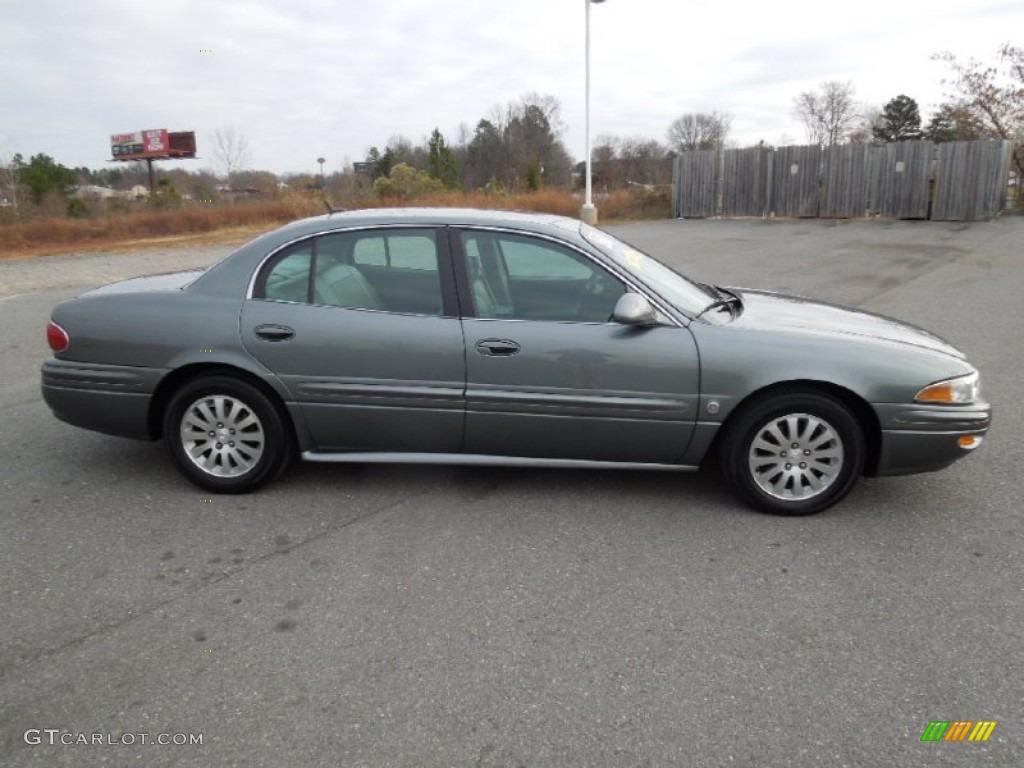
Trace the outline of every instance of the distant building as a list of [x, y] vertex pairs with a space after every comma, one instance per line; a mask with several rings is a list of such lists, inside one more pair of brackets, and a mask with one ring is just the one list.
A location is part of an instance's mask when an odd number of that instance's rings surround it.
[[108, 187], [93, 185], [81, 185], [74, 190], [73, 196], [77, 198], [93, 198], [106, 199], [118, 196], [118, 192]]

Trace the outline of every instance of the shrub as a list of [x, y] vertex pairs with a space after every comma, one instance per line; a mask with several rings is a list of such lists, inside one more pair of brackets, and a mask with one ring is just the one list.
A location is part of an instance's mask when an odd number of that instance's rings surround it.
[[397, 198], [403, 200], [413, 200], [443, 190], [444, 186], [441, 181], [432, 177], [428, 173], [416, 169], [404, 163], [399, 163], [392, 168], [390, 174], [386, 177], [378, 178], [374, 183], [375, 190], [380, 197], [389, 198]]
[[66, 210], [68, 217], [77, 219], [88, 218], [91, 214], [90, 208], [85, 201], [77, 197], [69, 199]]

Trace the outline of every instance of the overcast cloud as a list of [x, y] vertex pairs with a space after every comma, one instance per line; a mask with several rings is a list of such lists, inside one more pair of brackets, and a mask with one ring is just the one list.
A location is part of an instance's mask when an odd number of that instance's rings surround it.
[[[201, 160], [180, 162], [186, 168], [213, 167], [213, 131], [233, 125], [250, 140], [253, 169], [316, 172], [318, 155], [333, 172], [399, 133], [418, 143], [436, 126], [453, 141], [462, 122], [471, 128], [494, 107], [532, 91], [556, 96], [562, 104], [566, 147], [577, 160], [584, 156], [584, 0], [163, 0], [157, 3], [134, 0], [0, 0], [0, 23], [4, 72], [0, 80], [0, 153], [48, 154], [67, 166], [101, 167], [110, 156], [109, 135], [151, 128], [197, 131]], [[925, 119], [943, 97], [945, 68], [928, 57], [941, 50], [991, 61], [999, 45], [1024, 28], [1024, 2], [1017, 0], [868, 0], [845, 4], [782, 0], [775, 2], [688, 0], [608, 0], [592, 7], [592, 134], [639, 135], [664, 141], [669, 122], [684, 112], [719, 110], [733, 114], [732, 140], [739, 145], [804, 141], [803, 129], [792, 115], [793, 97], [825, 80], [852, 80], [858, 100], [877, 107], [902, 92], [918, 100]]]

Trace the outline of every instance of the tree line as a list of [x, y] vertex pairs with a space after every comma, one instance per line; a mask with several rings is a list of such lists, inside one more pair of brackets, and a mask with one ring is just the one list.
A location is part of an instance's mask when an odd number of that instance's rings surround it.
[[[356, 167], [329, 174], [294, 174], [282, 176], [248, 169], [250, 154], [248, 139], [233, 128], [217, 130], [210, 145], [219, 175], [210, 170], [160, 169], [161, 187], [149, 201], [152, 206], [180, 204], [182, 194], [192, 200], [213, 201], [228, 187], [266, 194], [283, 186], [318, 189], [324, 186], [341, 194], [353, 193], [412, 198], [443, 189], [530, 191], [546, 186], [569, 188], [583, 184], [583, 163], [573, 161], [562, 140], [565, 127], [557, 97], [531, 92], [512, 102], [494, 107], [472, 127], [463, 123], [451, 140], [436, 127], [419, 145], [404, 136], [392, 136], [382, 147], [372, 146]], [[947, 67], [946, 97], [924, 124], [916, 100], [899, 93], [880, 107], [858, 103], [852, 82], [830, 81], [796, 96], [791, 109], [804, 128], [807, 142], [824, 146], [846, 143], [887, 142], [925, 138], [938, 142], [992, 138], [1009, 139], [1019, 143], [1013, 161], [1019, 177], [1024, 175], [1024, 49], [1006, 43], [997, 50], [994, 62], [963, 61], [947, 51], [933, 56]], [[684, 113], [669, 124], [663, 141], [648, 137], [599, 135], [591, 150], [596, 190], [670, 184], [672, 159], [677, 153], [730, 147], [731, 114], [714, 111]], [[115, 169], [67, 168], [42, 152], [26, 160], [19, 154], [0, 158], [0, 212], [28, 205], [55, 213], [64, 204], [70, 216], [89, 212], [68, 197], [75, 188], [85, 184], [121, 188], [147, 182], [144, 164], [123, 164]]]
[[985, 63], [972, 59], [964, 61], [949, 52], [938, 53], [932, 58], [945, 64], [949, 73], [943, 82], [947, 89], [945, 99], [932, 114], [927, 124], [923, 124], [918, 103], [905, 93], [897, 95], [880, 108], [856, 103], [853, 83], [830, 81], [822, 83], [818, 90], [800, 93], [794, 101], [794, 114], [804, 126], [809, 143], [827, 146], [844, 143], [888, 142], [924, 139], [940, 142], [988, 139], [1004, 139], [1016, 142], [1014, 164], [1018, 177], [1024, 177], [1024, 49], [1007, 43], [998, 48], [994, 62]]

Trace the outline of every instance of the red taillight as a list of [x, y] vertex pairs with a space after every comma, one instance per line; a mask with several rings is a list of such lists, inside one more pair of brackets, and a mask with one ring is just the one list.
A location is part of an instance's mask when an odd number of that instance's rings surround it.
[[68, 334], [64, 329], [53, 321], [47, 322], [46, 332], [47, 342], [50, 348], [56, 353], [63, 352], [68, 348], [70, 341]]

